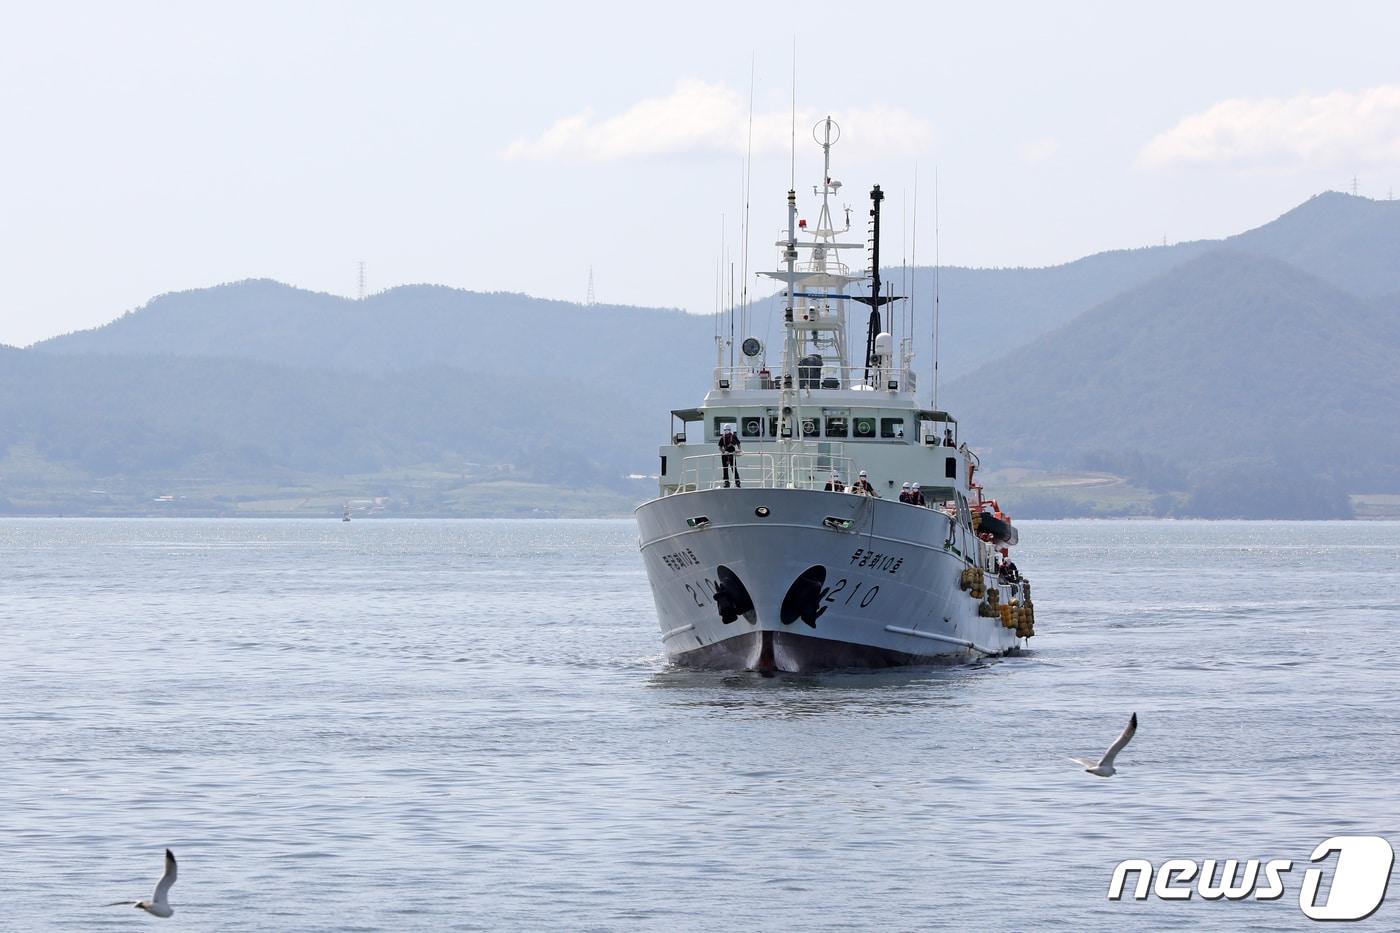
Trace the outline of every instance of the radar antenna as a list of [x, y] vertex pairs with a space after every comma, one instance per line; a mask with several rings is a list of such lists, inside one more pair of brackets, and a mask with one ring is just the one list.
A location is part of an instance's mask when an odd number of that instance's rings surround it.
[[875, 339], [882, 329], [880, 306], [896, 301], [899, 297], [881, 293], [882, 286], [880, 274], [880, 206], [885, 196], [879, 185], [875, 185], [869, 194], [873, 205], [870, 211], [871, 223], [871, 291], [870, 296], [854, 296], [854, 300], [867, 305], [871, 308], [868, 328], [865, 367], [865, 380], [869, 381], [871, 368], [875, 366]]

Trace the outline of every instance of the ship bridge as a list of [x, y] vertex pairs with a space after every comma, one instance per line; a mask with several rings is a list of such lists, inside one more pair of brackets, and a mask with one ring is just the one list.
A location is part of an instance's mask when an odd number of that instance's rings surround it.
[[[925, 488], [966, 489], [970, 475], [968, 455], [959, 448], [957, 422], [948, 412], [871, 399], [872, 393], [844, 393], [803, 406], [801, 417], [790, 422], [798, 434], [785, 433], [785, 422], [774, 392], [766, 398], [744, 398], [758, 393], [721, 393], [701, 407], [672, 410], [671, 443], [660, 448], [660, 483], [662, 495], [722, 486], [722, 460], [717, 446], [726, 425], [733, 425], [741, 447], [735, 462], [743, 485], [822, 489], [834, 477], [848, 488], [863, 469], [879, 495], [898, 490], [904, 482], [917, 482]], [[929, 501], [953, 501], [953, 494], [934, 500]]]
[[[849, 486], [863, 471], [878, 495], [896, 491], [906, 482], [965, 490], [971, 471], [967, 456], [957, 449], [957, 424], [947, 413], [919, 407], [912, 340], [906, 336], [898, 346], [884, 326], [882, 308], [898, 299], [880, 281], [880, 214], [883, 195], [878, 185], [870, 192], [869, 246], [850, 237], [851, 210], [843, 206], [843, 225], [835, 225], [832, 203], [843, 187], [831, 172], [831, 150], [841, 130], [829, 117], [815, 126], [812, 134], [823, 150], [823, 182], [811, 187], [820, 204], [814, 224], [798, 217], [795, 190], [789, 190], [787, 236], [777, 241], [781, 269], [760, 274], [785, 282], [782, 350], [774, 355], [757, 337], [747, 336], [736, 347], [733, 340], [718, 336], [712, 386], [700, 408], [674, 410], [670, 444], [662, 448], [660, 485], [663, 495], [706, 488], [722, 481], [722, 462], [716, 446], [725, 426], [732, 424], [741, 448], [735, 462], [744, 483], [821, 489], [829, 483]], [[853, 353], [847, 324], [854, 305], [863, 305], [864, 352]], [[869, 268], [855, 275], [842, 255], [869, 248]], [[868, 279], [868, 291], [860, 295], [847, 289]]]

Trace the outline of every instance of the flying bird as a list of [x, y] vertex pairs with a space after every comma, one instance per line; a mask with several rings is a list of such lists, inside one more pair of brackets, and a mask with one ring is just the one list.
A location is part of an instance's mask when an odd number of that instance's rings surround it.
[[1097, 762], [1089, 759], [1073, 757], [1069, 759], [1082, 765], [1087, 773], [1102, 777], [1109, 777], [1115, 774], [1114, 760], [1117, 756], [1133, 737], [1136, 731], [1138, 722], [1136, 713], [1133, 713], [1129, 723], [1120, 735]]
[[165, 872], [158, 882], [151, 900], [112, 902], [104, 906], [133, 906], [158, 917], [167, 918], [172, 916], [174, 911], [168, 902], [168, 892], [177, 879], [177, 863], [172, 851], [165, 849]]

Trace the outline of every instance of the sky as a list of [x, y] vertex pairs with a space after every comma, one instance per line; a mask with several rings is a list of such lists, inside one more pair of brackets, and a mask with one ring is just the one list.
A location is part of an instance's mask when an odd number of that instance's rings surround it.
[[103, 323], [163, 293], [258, 277], [353, 297], [363, 261], [368, 292], [422, 282], [583, 301], [591, 273], [598, 302], [714, 310], [718, 270], [743, 264], [743, 199], [751, 113], [749, 269], [774, 267], [789, 183], [795, 71], [799, 213], [815, 217], [811, 188], [822, 172], [811, 125], [829, 113], [842, 127], [832, 166], [859, 223], [871, 183], [887, 192], [884, 256], [930, 264], [937, 249], [944, 265], [1048, 266], [1107, 249], [1228, 235], [1262, 224], [1324, 189], [1387, 198], [1400, 179], [1400, 5], [1368, 3], [940, 3], [474, 4], [414, 2], [0, 3], [0, 343], [18, 345]]

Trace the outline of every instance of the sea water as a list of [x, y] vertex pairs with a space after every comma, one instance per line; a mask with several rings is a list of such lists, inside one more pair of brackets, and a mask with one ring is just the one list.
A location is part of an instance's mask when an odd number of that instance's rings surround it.
[[[1022, 657], [945, 667], [801, 676], [686, 672], [666, 664], [631, 521], [270, 521], [0, 520], [0, 927], [9, 930], [95, 930], [161, 922], [173, 930], [765, 930], [1306, 929], [1296, 898], [1312, 847], [1333, 834], [1381, 834], [1400, 847], [1400, 670], [1400, 523], [1025, 522], [1016, 563], [1033, 582], [1038, 634]], [[1130, 858], [1295, 859], [1279, 901], [1109, 901], [1112, 867]], [[181, 862], [169, 922], [102, 903], [150, 896], [167, 845]], [[1065, 756], [1101, 754], [1135, 711], [1142, 725], [1108, 780], [1084, 774]], [[1400, 894], [1361, 927], [1400, 928]]]

